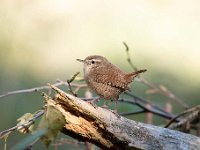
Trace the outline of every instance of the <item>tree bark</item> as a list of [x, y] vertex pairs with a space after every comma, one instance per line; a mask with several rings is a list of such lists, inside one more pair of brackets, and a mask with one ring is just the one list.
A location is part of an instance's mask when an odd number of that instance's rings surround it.
[[65, 118], [66, 123], [62, 132], [65, 134], [82, 141], [87, 141], [92, 143], [98, 146], [103, 149], [141, 149], [150, 150], [154, 149], [159, 150], [168, 150], [172, 149], [181, 150], [196, 149], [200, 149], [200, 138], [192, 135], [183, 133], [178, 131], [175, 131], [160, 127], [152, 125], [142, 123], [134, 121], [118, 115], [109, 110], [99, 107], [94, 106], [72, 95], [66, 93], [55, 87], [51, 85], [52, 89], [53, 89], [58, 93], [53, 100], [48, 100], [47, 104], [52, 106], [61, 112]]

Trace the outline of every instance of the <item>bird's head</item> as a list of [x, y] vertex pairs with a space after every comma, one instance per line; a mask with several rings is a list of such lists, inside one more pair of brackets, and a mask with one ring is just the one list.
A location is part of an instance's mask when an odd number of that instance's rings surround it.
[[94, 70], [98, 68], [99, 66], [103, 65], [108, 62], [106, 58], [102, 56], [96, 55], [92, 55], [87, 57], [83, 60], [81, 59], [77, 59], [77, 61], [82, 62], [84, 65], [84, 73], [86, 74], [92, 70]]

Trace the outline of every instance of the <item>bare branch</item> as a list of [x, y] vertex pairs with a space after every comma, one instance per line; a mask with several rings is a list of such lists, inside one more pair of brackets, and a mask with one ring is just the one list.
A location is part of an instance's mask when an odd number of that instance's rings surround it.
[[[166, 126], [165, 124], [165, 128], [170, 128], [168, 127], [172, 128], [175, 128], [183, 124], [188, 121], [189, 121], [194, 118], [197, 117], [197, 116], [200, 111], [200, 105], [198, 105], [185, 111], [179, 114], [172, 119], [170, 121]], [[181, 121], [176, 124], [172, 126], [170, 126], [176, 119], [181, 117], [185, 115], [185, 114], [189, 114], [187, 113], [192, 113], [192, 114], [185, 118], [180, 120]]]
[[[143, 109], [144, 111], [153, 113], [154, 114], [165, 118], [170, 119], [174, 118], [174, 115], [165, 111], [165, 110], [159, 107], [154, 105], [147, 102], [147, 103], [141, 101], [140, 98], [138, 101], [138, 97], [134, 97], [134, 100], [120, 99], [117, 101], [131, 104], [136, 105]], [[153, 107], [147, 107], [146, 103], [147, 104], [149, 104]]]
[[[0, 99], [1, 98], [17, 94], [27, 93], [36, 92], [43, 90], [45, 90], [52, 89], [48, 86], [40, 86], [38, 87], [31, 88], [29, 89], [25, 89], [13, 91], [8, 92], [4, 94], [0, 95]], [[57, 87], [61, 86], [63, 85], [68, 86], [68, 83], [60, 80], [56, 80], [59, 81], [53, 84], [53, 85]], [[88, 86], [85, 84], [81, 84], [71, 83], [71, 86], [73, 87], [77, 87], [81, 88], [86, 87]]]

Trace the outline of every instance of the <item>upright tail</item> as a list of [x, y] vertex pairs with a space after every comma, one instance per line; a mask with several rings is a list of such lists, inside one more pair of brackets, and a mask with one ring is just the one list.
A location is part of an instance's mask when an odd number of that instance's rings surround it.
[[141, 69], [143, 70], [137, 70], [137, 71], [126, 74], [125, 79], [126, 77], [126, 80], [131, 82], [138, 74], [148, 71], [145, 69]]
[[129, 73], [130, 76], [137, 76], [138, 74], [148, 71], [145, 69], [141, 69], [143, 70], [138, 70], [134, 72]]

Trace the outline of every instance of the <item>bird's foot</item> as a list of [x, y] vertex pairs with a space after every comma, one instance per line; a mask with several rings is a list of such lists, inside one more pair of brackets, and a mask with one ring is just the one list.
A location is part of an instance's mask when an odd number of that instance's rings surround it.
[[119, 118], [120, 118], [120, 116], [117, 112], [117, 109], [113, 109], [115, 110], [109, 110], [114, 114]]
[[97, 101], [98, 102], [99, 101], [99, 97], [97, 98], [95, 98], [89, 101], [86, 101], [89, 103], [95, 108], [98, 106], [94, 103]]
[[90, 104], [95, 108], [98, 106], [93, 102], [89, 101], [88, 103]]

